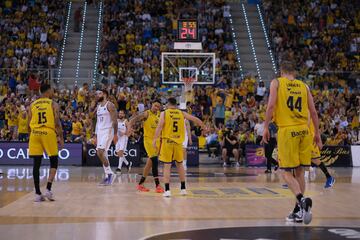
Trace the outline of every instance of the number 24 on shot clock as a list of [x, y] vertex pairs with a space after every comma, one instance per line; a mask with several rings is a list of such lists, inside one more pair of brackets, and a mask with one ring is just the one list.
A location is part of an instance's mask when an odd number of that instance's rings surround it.
[[178, 40], [181, 41], [185, 41], [189, 42], [194, 41], [198, 41], [198, 24], [197, 20], [192, 20], [184, 19], [182, 20], [178, 20]]

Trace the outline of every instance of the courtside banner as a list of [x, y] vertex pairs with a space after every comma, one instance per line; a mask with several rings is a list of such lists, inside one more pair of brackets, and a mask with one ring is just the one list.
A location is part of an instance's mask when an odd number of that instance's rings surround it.
[[[0, 165], [29, 165], [33, 164], [33, 159], [29, 158], [28, 143], [26, 142], [0, 142]], [[59, 165], [82, 165], [82, 143], [66, 143], [63, 149], [59, 150], [58, 155]], [[45, 154], [42, 163], [45, 165], [49, 165], [49, 160]]]
[[324, 146], [321, 151], [321, 160], [326, 166], [341, 167], [348, 167], [352, 166], [351, 146]]
[[[141, 162], [140, 150], [140, 146], [138, 143], [134, 143], [128, 142], [127, 149], [124, 153], [124, 155], [127, 161], [131, 161], [133, 165], [131, 166], [136, 167], [140, 166]], [[101, 162], [96, 153], [96, 146], [95, 146], [91, 144], [87, 144], [86, 147], [86, 163], [84, 163], [88, 166], [102, 166]], [[118, 167], [119, 159], [115, 151], [115, 147], [112, 143], [109, 150], [108, 151], [108, 158], [110, 162], [111, 167]], [[123, 164], [123, 167], [125, 167], [125, 164]]]
[[266, 166], [266, 159], [265, 154], [264, 147], [259, 145], [246, 145], [245, 153], [246, 155], [246, 165], [249, 166], [254, 166], [259, 167]]
[[351, 147], [352, 161], [352, 165], [355, 167], [360, 167], [360, 145], [354, 145], [352, 146]]

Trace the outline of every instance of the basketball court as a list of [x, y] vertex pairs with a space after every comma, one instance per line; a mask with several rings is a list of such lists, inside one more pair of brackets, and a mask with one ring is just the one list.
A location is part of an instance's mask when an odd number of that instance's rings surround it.
[[[309, 226], [293, 223], [289, 224], [285, 222], [285, 218], [293, 206], [294, 200], [290, 190], [282, 188], [279, 172], [265, 175], [262, 168], [226, 168], [212, 166], [189, 168], [187, 172], [188, 196], [184, 197], [178, 194], [180, 186], [176, 172], [172, 173], [173, 197], [168, 199], [154, 192], [152, 178], [148, 179], [146, 184], [152, 190], [147, 193], [137, 192], [136, 187], [141, 169], [136, 167], [131, 173], [120, 175], [112, 186], [104, 187], [98, 186], [102, 173], [102, 168], [84, 167], [61, 167], [58, 172], [54, 186], [55, 202], [33, 203], [34, 198], [31, 167], [2, 167], [0, 198], [0, 224], [1, 239], [360, 239], [360, 212], [357, 201], [360, 195], [360, 168], [335, 168], [329, 169], [337, 179], [334, 188], [324, 190], [323, 185], [325, 179], [319, 170], [316, 180], [307, 184], [308, 192], [314, 202], [313, 212], [314, 218]], [[41, 176], [47, 175], [46, 169], [42, 167]], [[43, 189], [46, 182], [44, 176], [41, 181]]]

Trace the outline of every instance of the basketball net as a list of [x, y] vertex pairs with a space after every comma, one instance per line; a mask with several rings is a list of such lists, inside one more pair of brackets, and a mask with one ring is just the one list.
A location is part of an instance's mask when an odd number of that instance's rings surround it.
[[185, 77], [181, 79], [183, 80], [182, 81], [184, 85], [184, 86], [180, 100], [181, 103], [185, 103], [186, 104], [187, 100], [188, 102], [190, 97], [191, 99], [193, 89], [194, 81], [195, 83], [195, 78], [191, 77]]

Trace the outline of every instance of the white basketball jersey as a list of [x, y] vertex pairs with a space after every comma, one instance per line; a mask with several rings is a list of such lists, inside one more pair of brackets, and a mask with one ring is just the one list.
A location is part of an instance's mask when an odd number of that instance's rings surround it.
[[97, 129], [100, 130], [105, 129], [112, 128], [112, 122], [111, 115], [107, 108], [107, 104], [110, 102], [106, 102], [106, 103], [104, 106], [98, 105], [97, 112]]
[[127, 129], [126, 128], [126, 121], [125, 119], [122, 121], [118, 119], [118, 134], [120, 137], [120, 133], [121, 131], [123, 135], [124, 133], [124, 131], [125, 133]]

